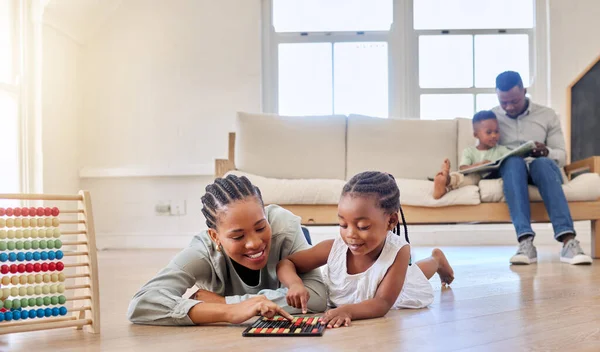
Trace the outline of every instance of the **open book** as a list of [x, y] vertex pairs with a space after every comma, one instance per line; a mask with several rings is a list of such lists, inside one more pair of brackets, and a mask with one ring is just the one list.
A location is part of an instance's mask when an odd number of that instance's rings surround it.
[[475, 167], [464, 170], [459, 171], [460, 173], [465, 174], [490, 172], [499, 168], [505, 159], [511, 156], [519, 156], [524, 157], [528, 156], [531, 152], [536, 146], [534, 141], [528, 141], [517, 148], [504, 155], [503, 157], [495, 161]]

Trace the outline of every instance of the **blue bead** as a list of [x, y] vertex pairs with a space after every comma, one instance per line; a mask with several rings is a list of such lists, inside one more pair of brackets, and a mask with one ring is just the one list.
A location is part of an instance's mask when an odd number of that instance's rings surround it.
[[1, 313], [0, 311], [0, 322], [4, 321], [5, 317], [4, 319], [4, 313]]
[[63, 306], [64, 307], [60, 307], [59, 312], [60, 310], [60, 315], [63, 316], [67, 314], [67, 308]]
[[27, 252], [25, 255], [25, 259], [28, 261], [32, 261], [33, 257], [33, 253], [31, 252]]
[[47, 308], [44, 310], [45, 316], [45, 317], [49, 317], [52, 316], [52, 310], [51, 308]]
[[29, 318], [29, 315], [27, 310], [24, 310], [20, 312], [20, 318], [24, 320]]
[[5, 253], [0, 253], [0, 262], [6, 262], [8, 259], [8, 255]]
[[63, 253], [61, 250], [57, 250], [59, 251], [56, 251], [56, 259], [60, 259], [58, 260], [62, 259], [64, 254]]
[[5, 312], [4, 315], [4, 317], [6, 321], [10, 321], [13, 320], [13, 313], [11, 312]]
[[53, 316], [57, 316], [61, 313], [60, 312], [58, 307], [54, 307], [53, 309], [52, 307], [52, 314]]
[[16, 261], [17, 257], [17, 256], [14, 252], [10, 252], [8, 256], [8, 260], [12, 262]]
[[40, 260], [40, 253], [36, 251], [36, 252], [33, 253], [33, 260], [38, 261]]
[[21, 252], [20, 251], [17, 255], [17, 260], [20, 261], [24, 261], [25, 259], [25, 253]]
[[33, 309], [29, 311], [29, 318], [34, 319], [32, 318], [36, 318], [37, 314], [35, 313], [37, 313], [35, 309]]
[[42, 252], [41, 253], [41, 260], [47, 260], [48, 258], [48, 253], [44, 251]]
[[43, 308], [39, 308], [36, 313], [38, 318], [43, 318], [45, 316], [45, 312]]
[[20, 312], [11, 312], [12, 314], [12, 319], [16, 321], [19, 320], [20, 320], [21, 316], [20, 317]]
[[55, 252], [53, 251], [49, 251], [48, 254], [48, 259], [50, 260], [54, 260], [55, 258]]

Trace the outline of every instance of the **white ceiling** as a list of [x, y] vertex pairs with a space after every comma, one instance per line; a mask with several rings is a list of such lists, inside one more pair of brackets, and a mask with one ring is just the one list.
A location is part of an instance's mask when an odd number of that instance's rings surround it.
[[102, 27], [110, 16], [121, 4], [124, 0], [45, 0], [47, 3], [43, 15], [43, 20], [45, 24], [51, 26], [69, 36], [82, 45], [95, 33]]

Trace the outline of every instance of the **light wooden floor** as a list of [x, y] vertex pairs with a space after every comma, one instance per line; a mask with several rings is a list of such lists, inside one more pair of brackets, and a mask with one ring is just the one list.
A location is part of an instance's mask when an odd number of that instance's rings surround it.
[[[128, 302], [135, 291], [172, 257], [175, 251], [108, 251], [100, 253], [102, 333], [98, 335], [67, 329], [0, 336], [0, 351], [173, 351], [230, 351], [242, 349], [272, 351], [334, 351], [338, 350], [423, 351], [600, 351], [600, 262], [591, 266], [577, 267], [558, 263], [558, 246], [540, 248], [540, 264], [515, 267], [508, 266], [508, 259], [515, 247], [450, 247], [445, 250], [456, 271], [456, 280], [451, 289], [441, 290], [437, 276], [432, 278], [437, 298], [428, 309], [395, 311], [380, 319], [355, 322], [352, 327], [326, 331], [324, 337], [306, 338], [244, 338], [240, 335], [244, 327], [235, 326], [185, 327], [153, 327], [132, 325], [124, 318]], [[416, 248], [417, 259], [428, 255], [429, 248]]]

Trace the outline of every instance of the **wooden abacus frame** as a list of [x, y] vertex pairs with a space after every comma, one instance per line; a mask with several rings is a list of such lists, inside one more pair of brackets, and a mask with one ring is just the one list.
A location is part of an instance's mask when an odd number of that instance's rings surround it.
[[[76, 201], [78, 205], [76, 210], [61, 210], [59, 214], [66, 214], [77, 215], [77, 220], [68, 220], [60, 221], [60, 225], [64, 224], [77, 225], [77, 231], [61, 231], [61, 236], [69, 239], [62, 242], [63, 246], [67, 247], [71, 246], [76, 249], [63, 251], [65, 258], [73, 256], [77, 259], [77, 263], [68, 263], [64, 265], [65, 269], [74, 268], [77, 273], [70, 275], [65, 275], [65, 294], [67, 302], [79, 303], [81, 305], [69, 309], [66, 316], [7, 322], [0, 323], [0, 335], [4, 334], [62, 328], [75, 327], [79, 330], [85, 326], [87, 331], [94, 333], [100, 333], [100, 314], [97, 251], [91, 200], [89, 191], [81, 191], [76, 195], [19, 194], [0, 194], [0, 199], [20, 200], [21, 202], [38, 201]], [[76, 280], [68, 285], [67, 282]]]

